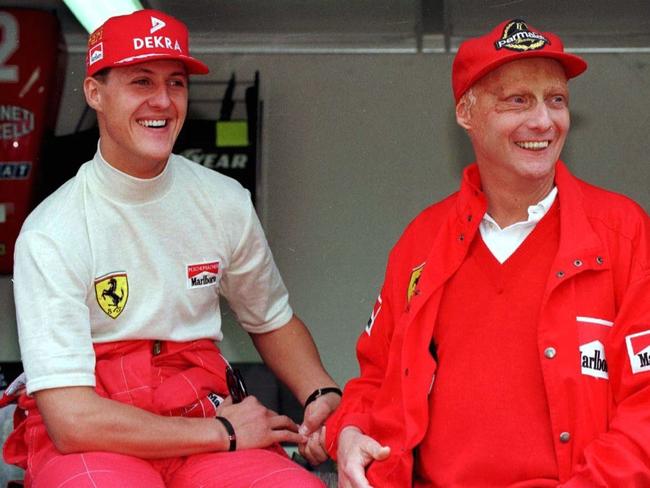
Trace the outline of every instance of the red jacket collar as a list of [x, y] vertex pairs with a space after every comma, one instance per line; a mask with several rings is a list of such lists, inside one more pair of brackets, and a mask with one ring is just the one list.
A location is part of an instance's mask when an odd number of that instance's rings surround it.
[[[561, 219], [560, 246], [558, 252], [558, 258], [571, 258], [584, 253], [591, 254], [596, 253], [602, 250], [602, 244], [590, 225], [584, 205], [580, 180], [571, 174], [563, 161], [558, 160], [555, 167], [555, 184], [557, 185]], [[478, 166], [474, 163], [464, 169], [456, 207], [457, 213], [461, 226], [468, 230], [476, 230], [478, 223], [474, 226], [470, 225], [476, 218], [480, 222], [487, 208], [487, 203], [485, 195], [482, 190]], [[469, 239], [474, 237], [470, 231]]]

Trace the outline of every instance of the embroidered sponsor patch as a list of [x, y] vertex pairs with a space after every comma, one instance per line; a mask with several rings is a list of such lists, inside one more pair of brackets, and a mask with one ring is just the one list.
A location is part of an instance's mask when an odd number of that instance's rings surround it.
[[603, 343], [597, 340], [581, 345], [579, 349], [581, 354], [581, 374], [591, 376], [597, 378], [608, 379], [608, 369], [605, 354], [605, 349]]
[[545, 45], [551, 43], [544, 36], [536, 32], [530, 31], [525, 21], [519, 19], [515, 19], [506, 24], [503, 32], [501, 38], [495, 42], [495, 48], [498, 50], [503, 48], [516, 51], [525, 51], [542, 49]]
[[635, 374], [650, 371], [650, 330], [649, 330], [626, 336], [626, 345], [632, 371]]
[[152, 26], [150, 30], [150, 33], [154, 33], [159, 30], [165, 27], [166, 23], [163, 21], [155, 17], [151, 16], [150, 18], [151, 20], [151, 24]]
[[90, 47], [99, 42], [103, 39], [103, 28], [100, 27], [89, 36], [88, 43], [88, 47]]
[[580, 344], [579, 348], [580, 354], [581, 373], [584, 375], [602, 379], [608, 379], [608, 369], [605, 351], [605, 344], [613, 323], [612, 321], [594, 316], [576, 316], [577, 327]]
[[103, 59], [103, 42], [99, 42], [98, 44], [92, 47], [89, 51], [89, 65], [91, 65]]
[[214, 407], [215, 411], [222, 404], [224, 400], [224, 398], [217, 394], [213, 392], [210, 392], [207, 396], [208, 400], [211, 402]]
[[373, 310], [365, 328], [366, 334], [370, 335], [376, 319], [380, 311], [382, 306], [382, 302], [381, 295], [379, 295], [374, 305]]
[[186, 277], [187, 283], [187, 289], [199, 288], [216, 285], [218, 280], [219, 266], [219, 261], [202, 263], [188, 265]]
[[416, 267], [412, 270], [407, 291], [407, 303], [410, 301], [414, 294], [416, 294], [418, 282], [425, 266], [426, 262]]
[[175, 50], [182, 53], [183, 51], [181, 46], [178, 40], [170, 38], [166, 36], [147, 36], [142, 38], [137, 37], [133, 38], [133, 49], [137, 51], [144, 49], [153, 49], [157, 48]]
[[113, 272], [95, 279], [95, 292], [97, 301], [101, 309], [110, 317], [115, 319], [121, 314], [125, 307], [128, 299], [129, 290], [128, 285], [127, 273], [123, 271], [118, 272]]

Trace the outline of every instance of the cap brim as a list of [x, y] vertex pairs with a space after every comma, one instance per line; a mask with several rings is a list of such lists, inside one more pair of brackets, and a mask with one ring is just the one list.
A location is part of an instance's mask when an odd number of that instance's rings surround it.
[[150, 53], [145, 55], [129, 57], [112, 63], [110, 66], [114, 67], [129, 66], [135, 64], [151, 61], [160, 60], [177, 60], [182, 62], [187, 68], [189, 74], [205, 74], [209, 73], [209, 69], [207, 65], [193, 57], [179, 54]]
[[524, 52], [514, 52], [510, 55], [501, 57], [486, 65], [469, 80], [467, 80], [466, 86], [462, 87], [455, 96], [457, 103], [466, 91], [482, 78], [495, 69], [509, 62], [529, 58], [540, 57], [554, 59], [561, 63], [564, 69], [567, 79], [573, 78], [583, 73], [587, 69], [588, 65], [581, 57], [564, 52], [553, 52], [538, 50], [532, 50]]
[[500, 57], [482, 68], [472, 79], [468, 81], [467, 86], [463, 92], [476, 83], [480, 79], [490, 72], [502, 65], [512, 61], [528, 58], [538, 57], [555, 59], [561, 63], [564, 69], [567, 79], [573, 78], [583, 73], [587, 68], [587, 63], [581, 58], [577, 56], [563, 52], [553, 52], [538, 50], [533, 50], [524, 52], [514, 52], [508, 56]]

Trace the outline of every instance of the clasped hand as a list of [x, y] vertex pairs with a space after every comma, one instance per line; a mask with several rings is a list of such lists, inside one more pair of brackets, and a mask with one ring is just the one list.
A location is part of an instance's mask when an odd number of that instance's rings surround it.
[[306, 437], [298, 433], [298, 425], [285, 415], [281, 415], [263, 406], [255, 396], [248, 396], [239, 403], [234, 405], [230, 396], [217, 408], [217, 415], [227, 418], [233, 426], [237, 439], [237, 449], [264, 448], [268, 447], [275, 443], [286, 442], [299, 444], [306, 441]]

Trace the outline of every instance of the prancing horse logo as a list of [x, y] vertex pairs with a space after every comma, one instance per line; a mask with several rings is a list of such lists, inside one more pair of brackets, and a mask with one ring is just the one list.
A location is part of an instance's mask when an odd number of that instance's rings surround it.
[[128, 281], [126, 272], [114, 272], [95, 279], [95, 292], [97, 301], [101, 309], [109, 316], [114, 319], [118, 317], [122, 312], [126, 305], [128, 297]]

